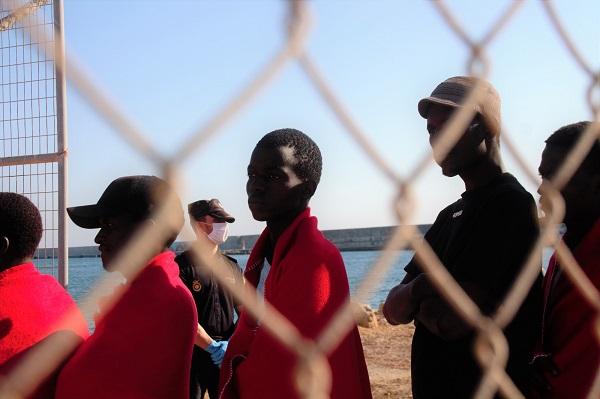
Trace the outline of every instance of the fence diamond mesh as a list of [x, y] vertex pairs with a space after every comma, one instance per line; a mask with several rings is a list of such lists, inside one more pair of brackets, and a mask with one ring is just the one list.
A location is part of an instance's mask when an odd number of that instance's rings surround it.
[[[474, 353], [484, 372], [474, 398], [491, 398], [498, 392], [507, 399], [524, 397], [505, 371], [509, 348], [502, 330], [514, 317], [537, 276], [543, 246], [553, 246], [566, 275], [589, 303], [600, 313], [600, 294], [585, 274], [569, 249], [560, 239], [556, 226], [564, 218], [564, 202], [559, 192], [574, 173], [600, 134], [600, 105], [594, 97], [600, 87], [600, 75], [580, 54], [550, 1], [539, 1], [548, 16], [548, 21], [590, 82], [586, 100], [593, 121], [551, 181], [545, 181], [541, 189], [553, 204], [552, 209], [542, 221], [539, 237], [514, 284], [494, 314], [485, 315], [451, 275], [416, 228], [408, 224], [415, 207], [414, 185], [433, 163], [429, 153], [407, 171], [399, 171], [385, 161], [374, 145], [370, 135], [359, 127], [352, 113], [347, 109], [308, 49], [309, 35], [315, 22], [311, 14], [311, 3], [298, 0], [289, 2], [288, 18], [282, 27], [283, 45], [245, 87], [211, 118], [199, 127], [172, 156], [162, 153], [94, 81], [71, 57], [54, 59], [57, 70], [67, 70], [70, 83], [120, 135], [131, 146], [160, 168], [163, 177], [180, 190], [186, 185], [181, 178], [182, 163], [189, 157], [201, 154], [204, 144], [212, 137], [221, 133], [223, 126], [251, 103], [282, 70], [296, 63], [345, 129], [349, 139], [354, 140], [397, 192], [394, 208], [399, 227], [395, 231], [357, 290], [355, 301], [364, 302], [372, 288], [384, 279], [399, 249], [412, 249], [439, 292], [476, 332]], [[55, 135], [57, 122], [46, 125], [47, 118], [54, 117], [54, 105], [48, 107], [47, 98], [53, 99], [55, 94], [47, 91], [44, 82], [55, 78], [45, 67], [45, 61], [53, 52], [52, 42], [54, 31], [43, 21], [41, 30], [38, 25], [18, 22], [44, 13], [50, 3], [43, 1], [24, 3], [2, 1], [2, 45], [3, 131], [4, 157], [38, 154], [43, 146], [57, 152]], [[342, 307], [316, 340], [306, 340], [294, 325], [268, 304], [263, 305], [253, 288], [247, 285], [233, 293], [249, 312], [262, 320], [262, 325], [298, 358], [299, 394], [303, 397], [326, 397], [331, 382], [326, 359], [355, 323], [350, 305]], [[469, 36], [458, 17], [452, 13], [452, 2], [432, 1], [431, 5], [469, 51], [465, 64], [465, 74], [487, 79], [493, 61], [486, 52], [493, 41], [499, 40], [519, 11], [524, 1], [511, 1], [481, 40]], [[32, 391], [38, 382], [60, 364], [75, 342], [62, 342], [59, 348], [50, 344], [38, 347], [8, 376], [0, 382], [0, 397], [21, 397]], [[135, 279], [149, 254], [150, 243], [158, 243], [166, 238], [174, 210], [172, 198], [165, 198], [163, 207], [155, 212], [156, 225], [140, 231], [128, 247], [114, 262], [113, 269], [119, 271], [129, 280]], [[471, 92], [464, 107], [455, 113], [440, 134], [433, 151], [445, 157], [459, 138], [474, 114], [468, 105], [476, 103], [482, 94], [479, 84]], [[33, 183], [38, 173], [54, 175], [56, 168], [43, 163], [34, 168], [21, 169], [17, 166], [2, 166], [2, 190], [35, 191]], [[532, 184], [540, 184], [536, 172], [529, 169], [509, 131], [503, 127], [504, 147], [514, 158]], [[226, 283], [226, 268], [219, 267], [199, 241], [192, 248], [198, 264], [210, 270], [221, 282]], [[84, 314], [91, 315], [95, 310], [95, 303], [109, 281], [101, 278], [81, 304]], [[31, 127], [19, 122], [25, 115], [33, 115], [34, 102], [45, 104], [43, 110], [38, 110], [42, 134], [31, 138]], [[37, 62], [40, 66], [36, 71], [16, 72], [33, 53], [33, 47], [45, 55]], [[600, 369], [588, 397], [600, 397]], [[31, 43], [25, 44], [15, 38], [18, 29], [31, 38]], [[117, 292], [110, 299], [113, 304], [118, 302], [122, 292]], [[15, 180], [29, 180], [28, 186], [18, 186]], [[29, 107], [21, 108], [20, 101], [30, 101]], [[49, 191], [54, 194], [56, 185], [52, 185]]]

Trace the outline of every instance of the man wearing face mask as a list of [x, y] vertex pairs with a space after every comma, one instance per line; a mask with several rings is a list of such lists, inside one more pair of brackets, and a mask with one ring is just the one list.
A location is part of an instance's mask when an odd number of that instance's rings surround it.
[[[206, 391], [210, 398], [218, 398], [219, 370], [229, 339], [235, 329], [234, 312], [238, 313], [237, 306], [230, 291], [222, 287], [216, 277], [209, 271], [195, 264], [191, 251], [188, 250], [175, 257], [180, 269], [180, 277], [192, 294], [196, 305], [199, 323], [196, 344], [199, 348], [195, 346], [192, 361], [190, 391], [190, 397], [194, 399], [203, 398]], [[196, 234], [197, 240], [201, 240], [204, 248], [209, 248], [213, 257], [222, 257], [225, 261], [217, 264], [228, 264], [229, 268], [230, 280], [232, 284], [243, 284], [242, 273], [235, 259], [219, 252], [219, 245], [225, 242], [228, 236], [229, 224], [236, 220], [225, 211], [218, 199], [196, 201], [188, 205], [191, 226]]]

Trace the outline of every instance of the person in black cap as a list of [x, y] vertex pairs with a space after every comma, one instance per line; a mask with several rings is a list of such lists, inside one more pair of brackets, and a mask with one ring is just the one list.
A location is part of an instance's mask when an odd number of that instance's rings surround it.
[[197, 323], [197, 319], [193, 298], [180, 279], [174, 253], [168, 250], [183, 225], [183, 212], [178, 198], [166, 182], [155, 176], [128, 176], [116, 179], [106, 189], [96, 204], [67, 208], [70, 218], [80, 227], [100, 230], [95, 238], [99, 248], [104, 268], [111, 271], [113, 263], [142, 228], [158, 228], [153, 218], [157, 211], [166, 206], [169, 212], [169, 225], [160, 229], [168, 229], [166, 240], [147, 248], [146, 265], [136, 277], [129, 276], [121, 298], [111, 309], [100, 309], [93, 335], [81, 345], [62, 370], [57, 384], [56, 399], [103, 398], [171, 398], [188, 399], [189, 393], [190, 365]]
[[193, 354], [190, 387], [190, 395], [192, 399], [203, 398], [206, 392], [212, 398], [218, 398], [219, 370], [229, 339], [235, 328], [234, 313], [239, 311], [230, 290], [234, 289], [236, 284], [243, 284], [242, 272], [235, 258], [225, 255], [219, 251], [219, 245], [225, 242], [228, 236], [229, 223], [233, 223], [235, 219], [225, 211], [218, 199], [210, 200], [199, 200], [188, 205], [188, 211], [191, 225], [198, 239], [203, 241], [210, 249], [212, 256], [221, 256], [229, 267], [230, 280], [234, 285], [228, 289], [224, 289], [212, 273], [195, 265], [194, 258], [190, 250], [184, 252], [179, 255], [175, 259], [179, 266], [181, 279], [193, 295], [196, 306], [199, 324], [195, 345]]
[[[489, 82], [470, 77], [452, 77], [438, 85], [429, 97], [422, 99], [418, 105], [419, 114], [426, 119], [430, 144], [434, 145], [444, 127], [455, 111], [462, 107], [468, 95], [478, 82], [482, 87], [482, 94], [474, 105], [475, 116], [455, 145], [445, 157], [434, 151], [434, 156], [444, 175], [450, 177], [459, 176], [463, 181], [466, 189], [459, 200], [442, 210], [424, 237], [448, 271], [486, 315], [491, 315], [497, 310], [521, 269], [539, 233], [534, 199], [511, 174], [504, 173], [499, 149], [500, 121], [500, 96]], [[474, 356], [474, 332], [435, 289], [417, 259], [413, 258], [406, 268], [406, 278], [390, 291], [383, 308], [384, 317], [392, 324], [415, 323], [411, 357], [412, 392], [415, 399], [428, 398], [472, 398], [481, 376], [481, 369]], [[528, 380], [528, 362], [535, 340], [541, 304], [541, 266], [540, 272], [527, 297], [513, 320], [504, 330], [510, 349], [507, 372], [520, 390], [525, 390]]]

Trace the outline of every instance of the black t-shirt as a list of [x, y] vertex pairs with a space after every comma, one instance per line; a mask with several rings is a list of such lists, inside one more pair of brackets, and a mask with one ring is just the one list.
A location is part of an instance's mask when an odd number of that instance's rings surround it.
[[[190, 251], [185, 251], [175, 258], [180, 270], [180, 277], [192, 294], [196, 305], [199, 323], [214, 340], [227, 340], [233, 333], [235, 326], [234, 318], [235, 302], [233, 295], [221, 287], [215, 276], [211, 272], [203, 271], [194, 266]], [[218, 254], [227, 260], [226, 264], [230, 265], [230, 283], [235, 284], [243, 284], [242, 272], [235, 259], [223, 254]]]
[[[505, 173], [485, 186], [463, 193], [462, 198], [441, 211], [425, 238], [447, 269], [458, 282], [476, 286], [486, 294], [478, 296], [476, 301], [485, 314], [492, 314], [504, 298], [521, 269], [539, 234], [539, 229], [533, 198], [512, 175]], [[411, 363], [413, 397], [417, 399], [428, 398], [468, 398], [472, 396], [480, 380], [481, 372], [473, 351], [473, 334], [455, 341], [447, 341], [433, 334], [423, 325], [415, 320], [416, 329], [413, 337]], [[542, 300], [541, 282], [542, 278], [540, 266], [540, 273], [527, 298], [514, 319], [504, 330], [511, 350], [507, 371], [520, 389], [527, 383], [527, 366], [540, 324]], [[414, 257], [404, 270], [415, 276], [423, 272]]]

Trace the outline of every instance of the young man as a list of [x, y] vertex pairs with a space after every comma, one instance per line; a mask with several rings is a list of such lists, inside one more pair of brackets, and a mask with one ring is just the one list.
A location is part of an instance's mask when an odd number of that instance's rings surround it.
[[234, 313], [238, 311], [231, 290], [235, 288], [235, 284], [243, 285], [242, 272], [235, 259], [219, 252], [219, 245], [225, 242], [228, 236], [228, 225], [236, 220], [225, 211], [218, 199], [196, 201], [188, 205], [191, 226], [196, 234], [197, 240], [201, 240], [211, 250], [210, 255], [215, 258], [221, 257], [229, 268], [231, 287], [225, 290], [213, 274], [196, 266], [191, 251], [186, 251], [175, 257], [180, 269], [180, 277], [192, 294], [195, 302], [200, 326], [195, 344], [201, 348], [195, 347], [192, 359], [190, 397], [194, 399], [202, 399], [207, 391], [209, 398], [216, 399], [218, 396], [219, 370], [228, 342], [235, 328]]
[[[113, 308], [102, 311], [97, 320], [94, 334], [82, 344], [63, 370], [59, 378], [56, 397], [60, 399], [67, 398], [172, 398], [189, 399], [190, 364], [197, 320], [193, 299], [179, 277], [179, 270], [169, 247], [176, 237], [183, 223], [183, 213], [178, 199], [169, 202], [174, 214], [173, 228], [168, 239], [152, 248], [152, 257], [134, 280], [126, 282], [123, 295]], [[80, 227], [100, 230], [95, 239], [98, 244], [104, 268], [110, 270], [113, 262], [140, 229], [154, 225], [153, 214], [167, 199], [176, 197], [166, 182], [154, 176], [129, 176], [116, 179], [106, 189], [96, 204], [91, 205], [68, 208], [69, 217]]]
[[[492, 315], [501, 303], [522, 267], [538, 235], [537, 216], [533, 199], [512, 175], [503, 172], [499, 149], [500, 119], [500, 98], [492, 85], [484, 81], [484, 94], [475, 107], [476, 114], [470, 125], [447, 156], [443, 159], [436, 153], [435, 158], [445, 176], [459, 176], [464, 182], [466, 190], [459, 200], [442, 210], [428, 232], [424, 237], [447, 269], [485, 314]], [[391, 324], [405, 324], [414, 321], [416, 326], [412, 344], [411, 365], [413, 398], [467, 398], [472, 396], [481, 376], [480, 367], [473, 354], [473, 332], [433, 287], [417, 260], [413, 259], [405, 268], [407, 275], [400, 284], [391, 290], [383, 308], [384, 315]], [[510, 356], [507, 367], [508, 374], [522, 390], [526, 384], [528, 359], [533, 347], [541, 303], [541, 273], [517, 315], [504, 331], [510, 347]], [[426, 119], [430, 144], [434, 144], [445, 124], [464, 101], [478, 80], [470, 77], [453, 77], [438, 85], [429, 97], [421, 100], [418, 105], [419, 114]]]
[[[268, 134], [259, 141], [252, 154], [248, 168], [247, 194], [249, 207], [254, 218], [259, 221], [266, 221], [267, 226], [254, 246], [244, 273], [247, 281], [259, 290], [267, 301], [294, 325], [308, 339], [316, 339], [332, 318], [349, 300], [349, 289], [344, 265], [338, 249], [325, 239], [317, 227], [317, 219], [310, 215], [308, 204], [316, 189], [321, 175], [321, 155], [318, 147], [308, 136], [295, 129], [281, 129]], [[222, 398], [258, 398], [267, 399], [299, 397], [296, 378], [297, 357], [261, 326], [260, 322], [243, 311], [235, 333], [231, 338], [222, 366], [220, 387]], [[369, 380], [358, 330], [355, 326], [328, 357], [332, 375], [331, 398], [371, 398]]]
[[[541, 383], [536, 388], [538, 397], [549, 398], [569, 398], [578, 399], [587, 397], [600, 364], [600, 349], [597, 332], [597, 314], [562, 271], [559, 261], [555, 255], [551, 258], [544, 280], [544, 305], [542, 333], [538, 341], [539, 352], [535, 357], [533, 363]], [[600, 288], [600, 146], [596, 141], [592, 148], [578, 169], [561, 191], [565, 204], [564, 223], [567, 229], [562, 239], [572, 252], [578, 263], [596, 288]], [[538, 172], [544, 180], [551, 180], [569, 153], [590, 123], [585, 121], [561, 127], [547, 139]], [[539, 190], [541, 195], [540, 203], [545, 212], [550, 211], [550, 204], [543, 191]]]
[[[0, 377], [8, 374], [30, 350], [43, 341], [63, 334], [81, 341], [87, 337], [87, 324], [68, 293], [51, 276], [40, 274], [33, 264], [32, 260], [43, 231], [41, 216], [34, 204], [24, 196], [15, 193], [4, 192], [0, 194]], [[53, 398], [57, 374], [52, 374], [37, 390], [32, 398]], [[64, 318], [70, 315], [75, 324], [67, 325]]]

